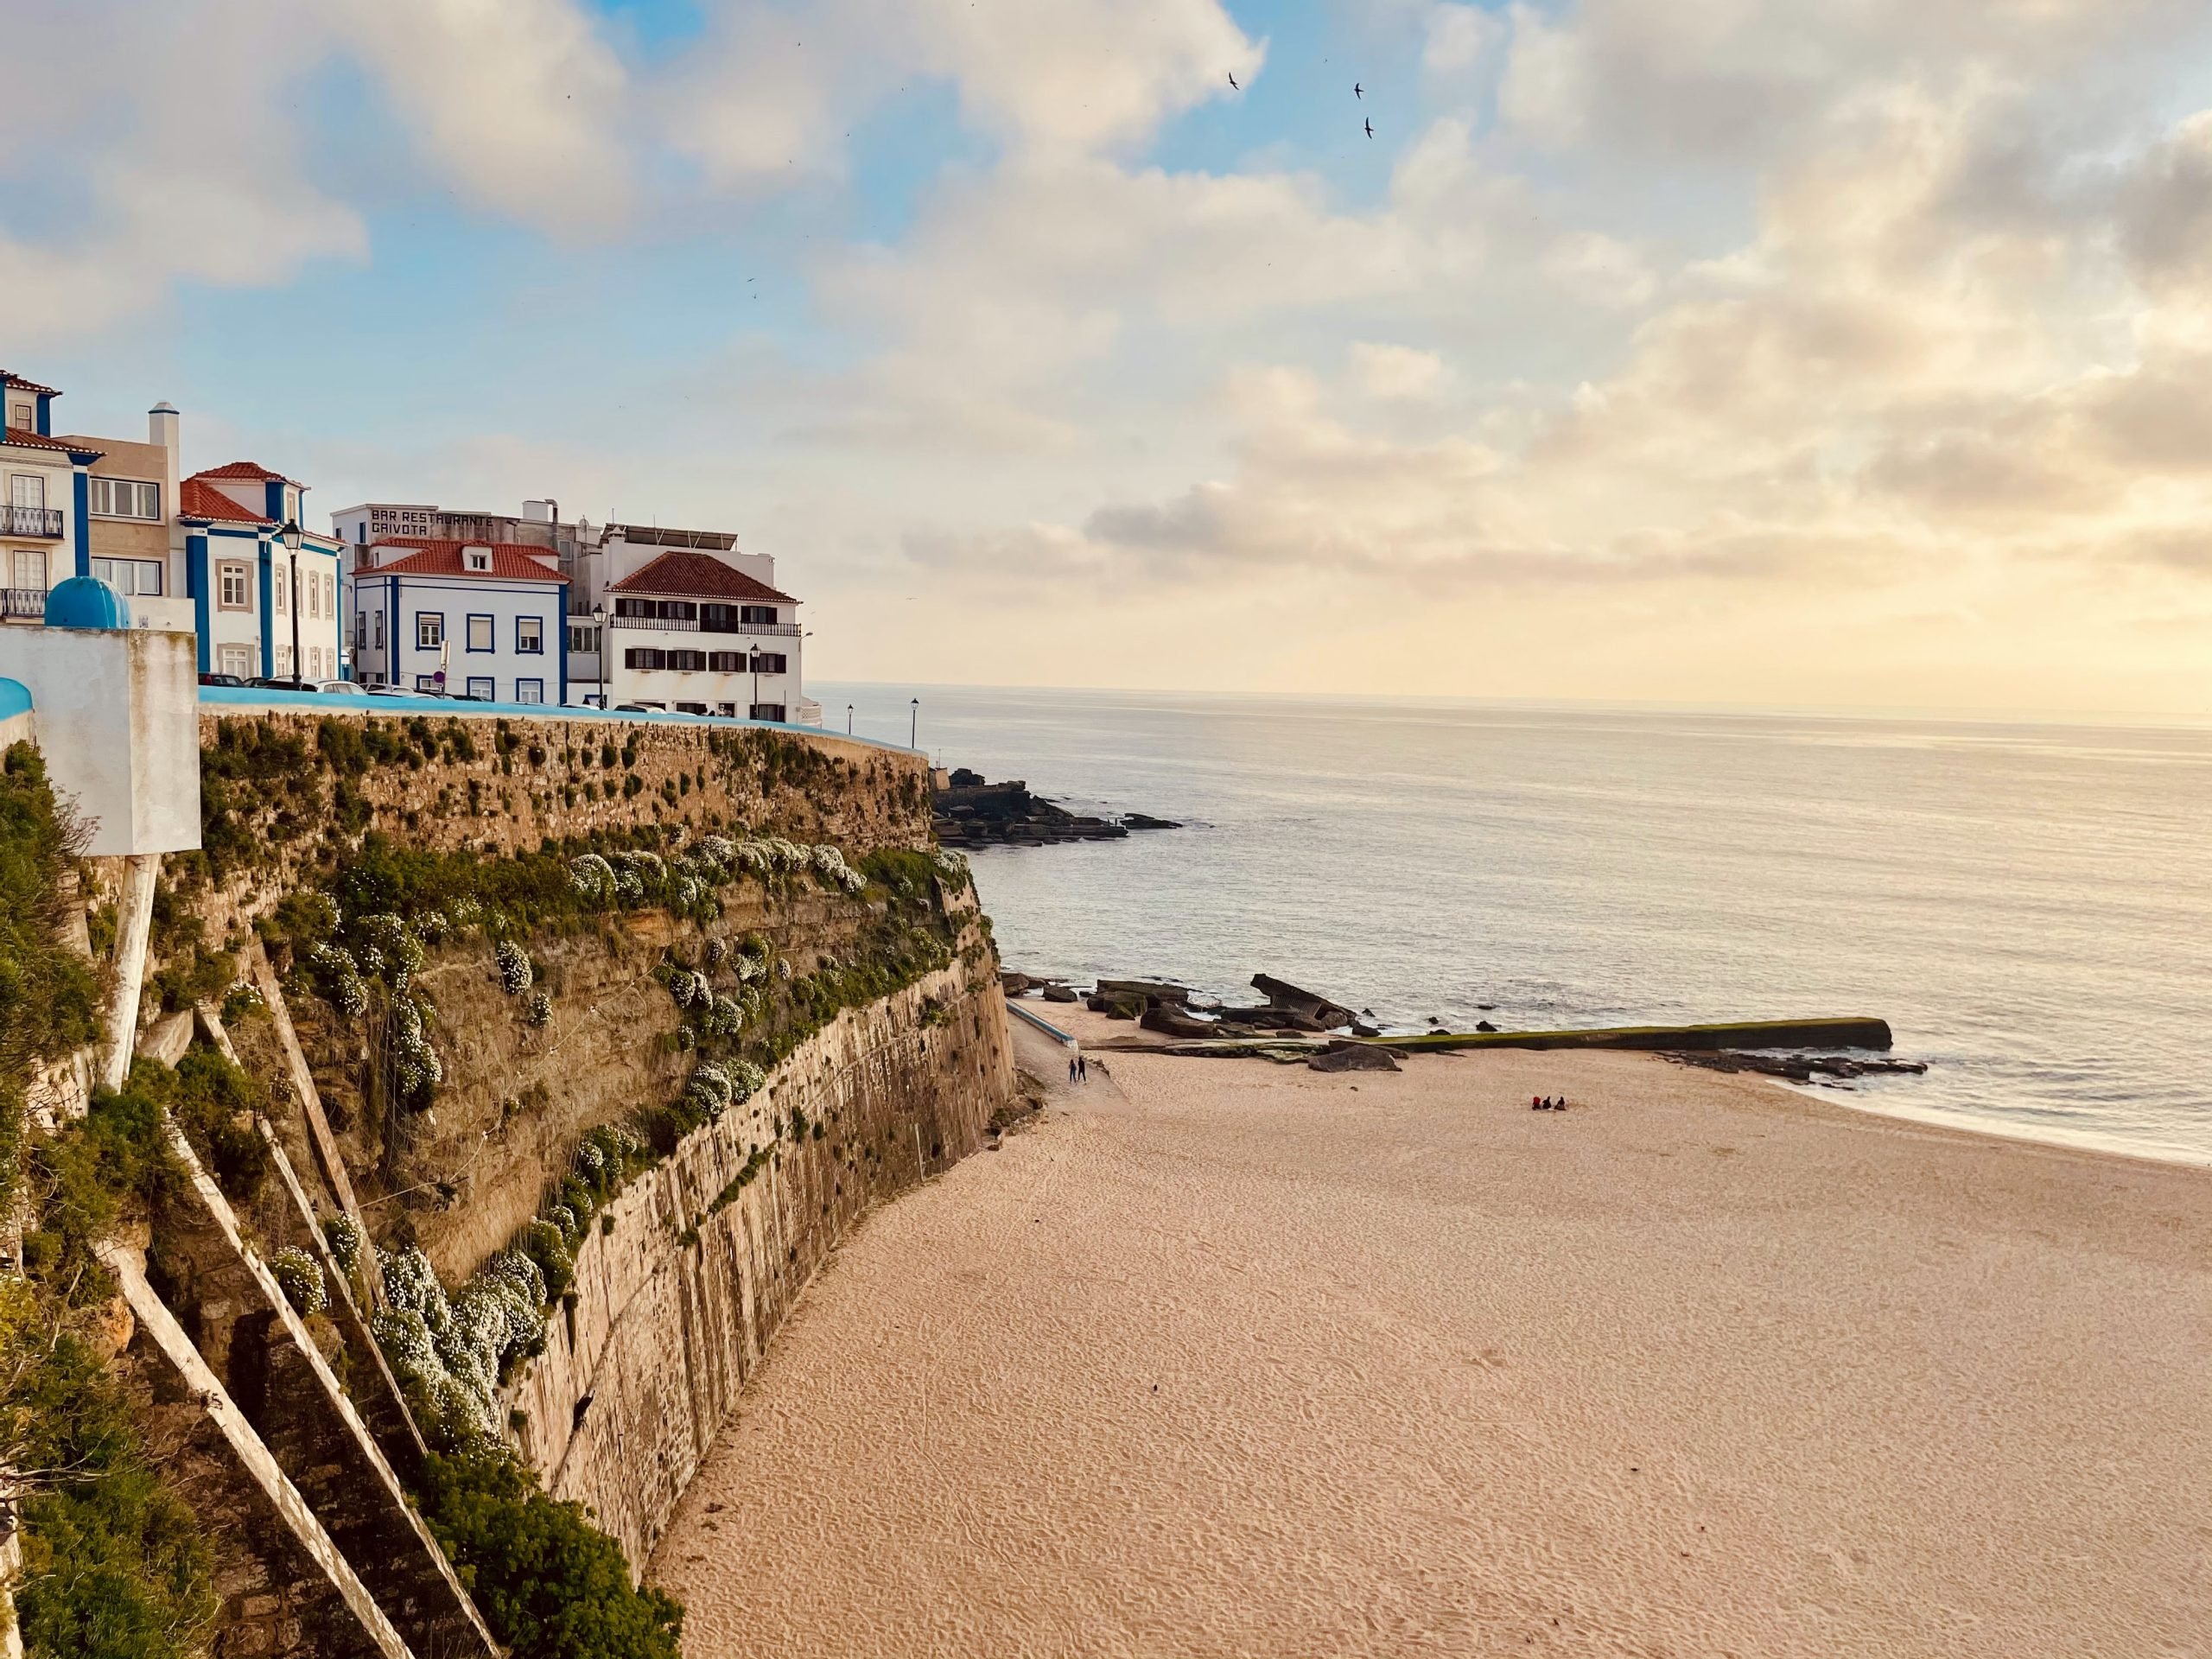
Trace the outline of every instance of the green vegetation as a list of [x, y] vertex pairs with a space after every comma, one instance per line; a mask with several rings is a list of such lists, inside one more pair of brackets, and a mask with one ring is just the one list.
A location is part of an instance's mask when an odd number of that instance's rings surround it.
[[581, 1505], [549, 1499], [516, 1459], [504, 1449], [483, 1448], [427, 1459], [420, 1494], [423, 1516], [454, 1560], [493, 1634], [519, 1659], [678, 1659], [683, 1611], [658, 1590], [634, 1588], [620, 1546], [592, 1525]]
[[34, 1659], [176, 1659], [200, 1651], [199, 1638], [217, 1610], [209, 1558], [197, 1518], [148, 1461], [127, 1400], [101, 1357], [68, 1326], [53, 1325], [53, 1301], [21, 1281], [0, 1284], [0, 1362], [11, 1379], [0, 1403], [14, 1478], [37, 1481], [39, 1488], [22, 1505], [26, 1571], [16, 1600], [25, 1649]]
[[148, 1459], [129, 1402], [92, 1339], [95, 1313], [115, 1288], [92, 1246], [126, 1221], [147, 1217], [179, 1179], [162, 1130], [160, 1103], [138, 1084], [95, 1099], [86, 1117], [30, 1147], [22, 1135], [25, 1090], [34, 1068], [92, 1041], [99, 1033], [99, 984], [91, 966], [66, 944], [63, 879], [78, 840], [67, 815], [56, 805], [35, 751], [19, 744], [0, 757], [0, 1203], [26, 1210], [22, 1280], [0, 1279], [0, 1460], [21, 1500], [26, 1571], [16, 1600], [22, 1637], [33, 1659], [162, 1659], [194, 1653], [217, 1607], [199, 1522]]
[[64, 870], [79, 841], [70, 821], [58, 810], [36, 750], [19, 742], [0, 755], [0, 1212], [13, 1204], [17, 1191], [26, 1089], [35, 1068], [91, 1041], [98, 1031], [99, 986], [90, 964], [61, 943], [68, 899], [61, 887]]

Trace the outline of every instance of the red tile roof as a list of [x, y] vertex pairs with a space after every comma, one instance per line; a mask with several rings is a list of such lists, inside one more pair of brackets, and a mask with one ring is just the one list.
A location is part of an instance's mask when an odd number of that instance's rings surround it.
[[50, 396], [59, 396], [63, 395], [56, 389], [37, 384], [8, 371], [0, 371], [0, 378], [4, 378], [10, 385], [36, 394]]
[[[408, 575], [461, 576], [483, 579], [529, 580], [565, 584], [569, 579], [530, 554], [523, 545], [416, 537], [386, 537], [372, 545], [413, 547], [419, 550], [400, 558], [360, 569], [359, 578], [391, 572]], [[490, 552], [490, 568], [482, 571], [467, 569], [461, 554], [468, 547]]]
[[239, 461], [194, 474], [194, 478], [229, 480], [246, 480], [276, 481], [301, 487], [296, 481], [251, 461]]
[[183, 480], [179, 489], [179, 517], [272, 527], [277, 522], [247, 510], [215, 486], [202, 480], [209, 475], [203, 474]]
[[797, 600], [764, 584], [721, 561], [696, 551], [666, 552], [626, 579], [610, 585], [609, 591], [691, 598], [797, 604]]
[[105, 452], [90, 447], [81, 440], [54, 437], [11, 425], [4, 428], [4, 436], [0, 441], [12, 446], [103, 455]]

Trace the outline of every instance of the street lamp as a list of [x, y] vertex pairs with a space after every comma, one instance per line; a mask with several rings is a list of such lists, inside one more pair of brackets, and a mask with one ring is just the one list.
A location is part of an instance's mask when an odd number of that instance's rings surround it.
[[603, 712], [607, 708], [607, 695], [606, 691], [607, 662], [607, 645], [605, 632], [606, 610], [603, 602], [594, 604], [591, 613], [594, 624], [594, 653], [597, 677], [599, 706]]
[[918, 748], [918, 696], [911, 699], [912, 716], [910, 727], [910, 748]]
[[303, 534], [296, 519], [288, 518], [278, 534], [289, 556], [289, 605], [290, 612], [292, 637], [291, 677], [296, 684], [302, 683], [299, 620], [300, 608], [299, 570], [297, 557]]
[[848, 709], [849, 723], [848, 728], [849, 735], [853, 734], [854, 728], [854, 705], [849, 702]]

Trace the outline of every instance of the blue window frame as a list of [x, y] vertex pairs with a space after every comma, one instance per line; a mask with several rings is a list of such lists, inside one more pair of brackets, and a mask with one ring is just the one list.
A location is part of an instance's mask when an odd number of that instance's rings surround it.
[[495, 617], [490, 614], [470, 613], [467, 616], [465, 649], [470, 652], [491, 652], [496, 650]]
[[516, 652], [520, 654], [542, 654], [543, 650], [543, 622], [541, 617], [525, 615], [516, 618]]
[[521, 704], [542, 704], [544, 700], [543, 678], [517, 679], [515, 702]]
[[487, 701], [493, 700], [495, 694], [493, 678], [488, 677], [469, 677], [466, 683], [466, 690], [470, 696], [480, 696]]
[[442, 612], [417, 612], [415, 616], [416, 626], [416, 646], [423, 650], [437, 650], [444, 645], [444, 617]]

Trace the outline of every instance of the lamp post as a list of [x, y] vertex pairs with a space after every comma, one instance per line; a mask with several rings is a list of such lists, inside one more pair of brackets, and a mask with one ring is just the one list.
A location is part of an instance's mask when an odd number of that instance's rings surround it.
[[854, 705], [849, 702], [848, 709], [848, 726], [849, 736], [854, 734]]
[[280, 538], [288, 551], [289, 563], [289, 607], [290, 612], [292, 637], [291, 677], [296, 684], [302, 683], [299, 619], [300, 608], [299, 570], [297, 557], [303, 533], [296, 520], [288, 518], [279, 532]]
[[759, 681], [761, 670], [760, 650], [755, 646], [749, 651], [749, 665], [753, 678], [752, 702], [748, 710], [748, 717], [758, 720], [760, 708]]
[[607, 695], [606, 691], [607, 662], [607, 645], [605, 631], [606, 609], [601, 601], [594, 605], [591, 613], [594, 624], [594, 655], [597, 674], [599, 707], [604, 712], [607, 706]]
[[910, 700], [912, 715], [910, 725], [910, 748], [918, 748], [918, 698], [915, 697]]

